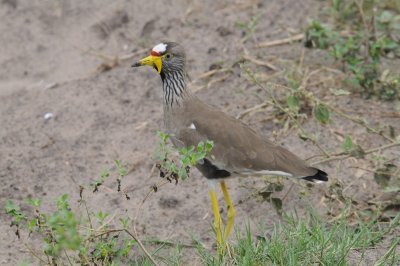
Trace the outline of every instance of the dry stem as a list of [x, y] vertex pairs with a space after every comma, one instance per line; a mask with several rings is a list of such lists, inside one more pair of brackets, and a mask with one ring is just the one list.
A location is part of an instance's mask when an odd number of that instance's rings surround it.
[[263, 103], [256, 105], [243, 111], [238, 115], [235, 117], [238, 119], [240, 119], [252, 112], [262, 109], [268, 106], [269, 102], [263, 102]]
[[104, 231], [99, 234], [95, 235], [95, 237], [99, 237], [105, 234], [113, 233], [124, 232], [126, 233], [134, 239], [138, 244], [142, 250], [149, 259], [154, 265], [158, 265], [157, 263], [151, 255], [146, 249], [141, 241], [136, 236], [136, 235], [131, 232], [127, 229], [123, 228], [125, 229], [112, 229]]
[[291, 36], [291, 37], [278, 40], [264, 42], [256, 45], [255, 48], [264, 48], [281, 45], [288, 44], [293, 42], [302, 40], [305, 36], [303, 33], [301, 33]]
[[257, 59], [245, 54], [244, 56], [243, 54], [243, 59], [247, 60], [257, 65], [263, 66], [275, 71], [279, 70], [278, 69], [277, 67], [268, 62]]
[[[352, 155], [348, 153], [344, 153], [346, 154], [337, 155], [333, 155], [329, 158], [318, 161], [311, 163], [311, 165], [315, 165], [332, 161], [337, 160], [342, 160], [347, 158], [352, 157]], [[369, 149], [365, 151], [365, 154], [368, 154], [373, 153], [378, 151], [382, 151], [396, 146], [400, 146], [400, 142], [395, 142], [388, 144], [384, 145], [374, 148]]]

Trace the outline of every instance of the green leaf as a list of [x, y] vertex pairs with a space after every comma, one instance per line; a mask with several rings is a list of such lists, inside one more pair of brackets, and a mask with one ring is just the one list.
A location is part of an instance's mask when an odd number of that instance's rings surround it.
[[128, 228], [129, 218], [121, 218], [119, 219], [121, 224], [125, 229]]
[[37, 220], [35, 219], [30, 220], [28, 223], [27, 223], [29, 231], [33, 231], [33, 230], [37, 225]]
[[298, 134], [299, 138], [303, 140], [304, 141], [308, 140], [309, 138], [309, 136], [305, 133], [307, 132], [299, 132]]
[[338, 96], [350, 95], [350, 92], [346, 90], [342, 89], [335, 89], [331, 88], [329, 89], [333, 95]]
[[186, 170], [187, 169], [181, 168], [179, 172], [179, 175], [182, 180], [186, 180], [188, 176]]
[[104, 179], [108, 177], [109, 177], [110, 174], [108, 169], [102, 169], [100, 175], [101, 178]]
[[27, 203], [28, 204], [35, 207], [39, 207], [41, 204], [41, 200], [39, 199], [28, 198], [26, 201]]
[[20, 211], [20, 207], [17, 205], [11, 200], [7, 200], [6, 204], [5, 205], [5, 210], [7, 214], [9, 214], [13, 212], [17, 212]]
[[188, 152], [188, 148], [186, 147], [182, 147], [184, 148], [181, 148], [180, 152], [182, 155], [186, 155]]
[[328, 122], [330, 118], [330, 113], [328, 109], [325, 105], [321, 104], [317, 104], [314, 108], [314, 115], [316, 119], [320, 122], [324, 124]]
[[300, 109], [300, 105], [299, 100], [296, 96], [292, 95], [289, 95], [287, 99], [287, 104], [289, 108], [290, 109], [294, 111], [298, 111]]
[[203, 142], [199, 142], [197, 146], [197, 151], [201, 153], [202, 151], [203, 153], [204, 147], [204, 143]]
[[100, 222], [104, 221], [104, 219], [108, 216], [110, 215], [108, 213], [104, 213], [101, 211], [100, 210], [97, 214], [97, 217]]
[[58, 198], [57, 201], [57, 206], [58, 210], [69, 209], [68, 196], [68, 194], [64, 194]]
[[207, 141], [206, 144], [206, 150], [208, 154], [212, 149], [214, 145], [214, 142], [212, 141]]
[[122, 177], [126, 176], [128, 173], [127, 169], [120, 160], [114, 160], [115, 164], [116, 164], [119, 175]]
[[181, 160], [182, 164], [185, 165], [189, 165], [190, 163], [190, 158], [188, 157], [183, 157]]
[[13, 223], [19, 224], [23, 219], [26, 219], [26, 217], [21, 211], [20, 207], [17, 205], [11, 200], [7, 200], [7, 201], [4, 208], [5, 208], [6, 215], [7, 214], [13, 217]]
[[342, 143], [342, 148], [347, 152], [351, 151], [353, 148], [353, 142], [351, 137], [350, 136], [346, 136], [346, 137], [343, 144]]
[[199, 153], [195, 155], [195, 159], [196, 163], [201, 160], [205, 157], [205, 154], [201, 154]]

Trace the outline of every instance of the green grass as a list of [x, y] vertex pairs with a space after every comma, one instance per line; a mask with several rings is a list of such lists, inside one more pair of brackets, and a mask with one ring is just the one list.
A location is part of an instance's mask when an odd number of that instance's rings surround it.
[[[217, 255], [215, 249], [207, 248], [197, 239], [192, 246], [158, 239], [154, 236], [136, 235], [130, 218], [125, 215], [114, 217], [106, 210], [95, 212], [86, 203], [85, 197], [88, 191], [99, 192], [98, 188], [111, 179], [117, 181], [117, 191], [128, 200], [129, 196], [121, 188], [121, 183], [128, 172], [128, 166], [116, 159], [114, 166], [103, 170], [91, 186], [81, 187], [79, 203], [71, 207], [68, 194], [58, 198], [52, 211], [43, 210], [40, 199], [28, 199], [22, 208], [10, 200], [6, 203], [5, 212], [10, 218], [12, 229], [23, 240], [34, 236], [36, 246], [30, 246], [30, 259], [21, 259], [20, 265], [38, 264], [61, 265], [154, 265], [153, 261], [160, 265], [191, 265], [194, 260], [205, 265], [393, 265], [399, 265], [400, 256], [396, 252], [399, 245], [400, 215], [386, 222], [381, 222], [378, 218], [368, 217], [369, 221], [350, 221], [346, 208], [334, 221], [329, 221], [330, 217], [318, 216], [313, 209], [303, 216], [283, 214], [283, 219], [270, 230], [247, 228], [243, 231], [236, 228], [235, 235], [228, 242], [229, 247], [223, 255]], [[390, 8], [391, 0], [379, 1], [368, 0], [366, 5], [357, 5], [356, 1], [333, 0], [331, 11], [334, 19], [328, 19], [323, 23], [317, 20], [312, 21], [305, 31], [306, 37], [306, 47], [326, 50], [346, 76], [340, 88], [332, 88], [334, 96], [349, 95], [352, 87], [366, 97], [375, 96], [379, 99], [396, 101], [400, 99], [400, 74], [397, 69], [391, 69], [381, 62], [400, 55], [400, 46], [394, 37], [400, 33], [400, 9]], [[300, 124], [311, 114], [323, 125], [330, 123], [334, 114], [365, 127], [368, 131], [380, 134], [393, 143], [382, 147], [395, 144], [395, 132], [390, 139], [380, 131], [369, 126], [364, 120], [339, 112], [328, 101], [317, 98], [312, 92], [302, 87], [308, 73], [300, 68], [288, 71], [286, 79], [289, 87], [279, 87], [286, 90], [286, 99], [275, 98], [272, 88], [262, 85], [258, 80], [257, 73], [245, 71], [251, 83], [269, 92], [270, 103], [282, 117], [288, 117], [299, 129], [299, 136], [304, 140], [311, 140], [323, 153], [327, 154], [318, 144], [317, 138], [306, 133]], [[192, 166], [209, 154], [213, 146], [213, 142], [200, 143], [196, 146], [174, 150], [169, 145], [169, 135], [159, 132], [160, 142], [154, 158], [163, 181], [182, 180], [188, 178]], [[327, 158], [348, 158], [343, 156], [357, 156], [360, 148], [362, 156], [376, 149], [363, 151], [357, 144], [355, 136], [346, 136], [338, 154], [328, 154]], [[394, 189], [387, 185], [396, 166], [385, 163], [386, 159], [376, 169], [374, 179], [385, 189]], [[251, 37], [256, 41], [255, 35], [260, 16], [254, 16], [246, 23], [240, 22], [236, 24], [245, 34], [242, 42]], [[270, 198], [274, 189], [267, 187], [258, 191], [273, 202], [283, 203], [280, 198]], [[369, 3], [375, 4], [378, 9], [374, 14]], [[354, 216], [365, 217], [360, 211]], [[338, 195], [343, 198], [341, 186]], [[41, 244], [37, 246], [37, 240], [41, 240]]]
[[305, 30], [306, 38], [305, 46], [309, 48], [316, 48], [327, 50], [336, 61], [341, 63], [341, 70], [349, 75], [345, 87], [352, 87], [362, 95], [367, 98], [375, 96], [382, 100], [392, 101], [400, 99], [400, 74], [396, 68], [390, 68], [381, 62], [385, 59], [396, 57], [400, 54], [400, 47], [396, 36], [400, 33], [400, 7], [392, 6], [391, 1], [387, 0], [379, 1], [372, 0], [364, 1], [348, 1], [334, 0], [332, 3], [331, 14], [325, 17], [326, 23], [316, 20], [311, 21], [309, 25]]
[[[258, 237], [254, 237], [248, 225], [244, 232], [236, 230], [234, 239], [230, 240], [225, 255], [216, 255], [215, 249], [208, 249], [199, 241], [194, 240], [195, 246], [185, 246], [171, 242], [154, 239], [140, 241], [135, 235], [133, 230], [127, 227], [127, 218], [122, 217], [108, 224], [104, 223], [109, 213], [100, 212], [90, 218], [91, 222], [80, 217], [81, 210], [73, 211], [70, 207], [67, 194], [57, 200], [57, 210], [53, 212], [40, 212], [38, 202], [27, 203], [36, 208], [34, 215], [21, 211], [20, 207], [11, 202], [7, 202], [6, 213], [13, 219], [12, 224], [16, 226], [19, 234], [35, 233], [35, 237], [40, 236], [42, 240], [41, 247], [31, 246], [31, 261], [52, 264], [73, 265], [77, 263], [84, 265], [153, 265], [153, 261], [161, 265], [186, 265], [192, 260], [201, 261], [203, 265], [349, 265], [370, 264], [368, 253], [372, 251], [380, 250], [381, 256], [373, 259], [374, 265], [398, 265], [399, 259], [396, 249], [399, 243], [399, 237], [396, 237], [400, 229], [400, 214], [389, 222], [380, 222], [376, 219], [366, 222], [352, 222], [353, 226], [349, 225], [347, 209], [343, 210], [338, 221], [329, 222], [316, 214], [314, 210], [309, 211], [306, 217], [285, 214], [280, 222], [276, 223], [272, 230], [266, 230], [258, 229]], [[25, 266], [26, 258], [20, 263]], [[349, 254], [353, 255], [350, 261]]]
[[[331, 224], [326, 222], [321, 218], [311, 212], [309, 220], [301, 219], [291, 216], [286, 216], [283, 222], [276, 224], [272, 232], [270, 237], [263, 237], [253, 238], [248, 226], [244, 235], [239, 231], [236, 231], [236, 239], [230, 247], [231, 256], [226, 255], [221, 258], [210, 255], [210, 252], [199, 246], [198, 251], [205, 265], [325, 265], [357, 265], [364, 260], [363, 254], [376, 245], [387, 235], [393, 230], [399, 227], [399, 214], [385, 229], [378, 223], [374, 222], [366, 223], [360, 223], [356, 226], [348, 226], [348, 222], [344, 218], [337, 222]], [[375, 265], [397, 265], [399, 258], [395, 251], [400, 239], [393, 238], [390, 246], [381, 258], [376, 258]], [[360, 255], [359, 261], [349, 262], [348, 257], [353, 250], [357, 250]]]
[[[367, 221], [355, 221], [348, 217], [363, 217], [361, 213], [350, 212], [351, 200], [332, 222], [327, 220], [330, 216], [321, 217], [312, 209], [304, 216], [281, 214], [282, 219], [270, 230], [258, 229], [258, 234], [263, 237], [254, 237], [254, 231], [248, 226], [244, 231], [236, 230], [234, 239], [230, 239], [226, 253], [216, 255], [216, 251], [195, 240], [195, 245], [185, 245], [153, 238], [149, 240], [150, 236], [137, 235], [133, 220], [124, 213], [117, 217], [106, 210], [94, 212], [93, 207], [86, 204], [86, 196], [90, 197], [109, 178], [118, 180], [116, 190], [120, 192], [122, 197], [129, 198], [121, 188], [121, 182], [128, 172], [125, 164], [115, 159], [115, 166], [100, 172], [100, 178], [86, 188], [81, 185], [80, 198], [77, 204], [71, 204], [69, 195], [65, 194], [56, 199], [52, 212], [41, 207], [42, 200], [30, 198], [20, 205], [15, 204], [12, 200], [8, 200], [4, 208], [11, 221], [11, 225], [17, 236], [23, 239], [31, 237], [41, 240], [41, 244], [29, 247], [31, 259], [42, 264], [59, 265], [152, 265], [156, 264], [167, 265], [186, 265], [195, 259], [205, 265], [357, 265], [364, 263], [379, 265], [397, 265], [400, 256], [395, 253], [399, 242], [399, 237], [392, 237], [400, 232], [400, 214], [391, 219], [387, 216], [385, 222], [381, 222], [379, 211], [367, 217]], [[161, 154], [159, 172], [173, 173], [181, 179], [187, 178], [180, 173], [189, 173], [187, 168], [206, 156], [212, 150], [212, 142], [200, 143], [195, 147], [179, 150], [178, 159], [171, 159], [172, 151], [167, 144], [168, 135], [161, 135], [162, 141], [157, 154]], [[371, 261], [369, 253], [378, 251], [380, 255]], [[276, 191], [276, 187], [267, 189], [267, 192]], [[351, 150], [350, 139], [345, 146]], [[20, 265], [26, 265], [24, 259]], [[282, 212], [281, 205], [278, 211]]]

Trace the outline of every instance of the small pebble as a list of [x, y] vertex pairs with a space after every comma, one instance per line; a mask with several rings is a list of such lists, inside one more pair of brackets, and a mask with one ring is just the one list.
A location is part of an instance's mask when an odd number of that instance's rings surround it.
[[50, 83], [45, 86], [44, 87], [45, 91], [46, 90], [52, 89], [58, 86], [58, 83], [52, 82], [54, 83]]
[[54, 115], [52, 114], [54, 113], [45, 113], [44, 115], [44, 119], [47, 120], [51, 119], [51, 117], [52, 119]]

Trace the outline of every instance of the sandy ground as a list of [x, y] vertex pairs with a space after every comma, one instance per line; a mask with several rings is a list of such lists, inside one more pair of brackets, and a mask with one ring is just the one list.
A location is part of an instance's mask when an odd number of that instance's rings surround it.
[[[132, 199], [127, 200], [114, 190], [115, 182], [93, 194], [86, 189], [85, 196], [92, 210], [104, 210], [116, 215], [133, 215], [151, 185], [160, 180], [156, 177], [147, 179], [153, 163], [151, 159], [157, 140], [155, 132], [162, 128], [162, 104], [160, 80], [151, 68], [131, 69], [129, 64], [145, 55], [152, 46], [163, 40], [173, 40], [182, 43], [187, 49], [189, 73], [193, 79], [207, 71], [212, 64], [219, 61], [230, 62], [242, 49], [243, 30], [234, 25], [238, 22], [249, 22], [253, 16], [260, 16], [255, 37], [259, 42], [287, 37], [287, 29], [301, 29], [310, 17], [316, 17], [321, 7], [320, 1], [193, 1], [125, 1], [121, 0], [85, 1], [41, 1], [3, 0], [0, 4], [0, 179], [2, 183], [0, 195], [0, 207], [9, 198], [21, 203], [27, 197], [43, 198], [43, 209], [53, 209], [55, 199], [63, 193], [68, 193], [76, 204], [79, 194], [79, 185], [87, 186], [97, 178], [102, 169], [112, 166], [115, 159], [123, 160], [133, 171], [123, 179], [123, 186]], [[141, 235], [189, 243], [193, 235], [211, 246], [213, 238], [210, 225], [212, 219], [206, 181], [194, 170], [190, 179], [177, 185], [166, 185], [146, 201], [138, 221]], [[199, 91], [199, 97], [235, 116], [260, 101], [255, 95], [257, 88], [248, 84], [237, 67], [226, 80]], [[234, 180], [228, 182], [237, 209], [237, 226], [242, 229], [247, 222], [256, 228], [260, 224], [269, 229], [279, 218], [269, 203], [260, 203], [244, 185], [256, 187], [262, 180]], [[29, 254], [10, 228], [9, 220], [2, 212], [0, 218], [0, 265], [14, 265]], [[322, 213], [326, 207], [320, 200], [327, 190], [327, 185], [312, 187], [305, 197], [301, 192], [305, 187], [296, 184], [284, 201], [284, 210], [302, 210], [310, 206], [317, 206]], [[300, 44], [260, 50], [256, 53], [266, 58], [276, 57], [291, 60], [298, 59], [303, 48]], [[304, 158], [320, 153], [315, 147], [292, 134], [278, 140]], [[95, 55], [95, 50], [110, 56], [123, 55], [138, 52], [136, 59], [124, 61], [108, 71], [98, 71], [98, 67], [107, 60]], [[338, 125], [343, 132], [352, 132], [368, 148], [383, 142], [379, 137], [371, 139], [364, 129], [360, 129], [339, 121]], [[332, 179], [338, 179], [347, 184], [354, 178], [354, 171], [344, 170], [346, 163], [320, 166], [331, 174]], [[278, 126], [262, 119], [262, 113], [243, 119], [269, 136]], [[363, 198], [363, 186], [374, 187], [371, 173], [358, 171], [358, 182], [349, 190]], [[312, 131], [321, 131], [320, 138], [325, 148], [334, 150], [337, 144], [329, 142], [329, 131], [312, 123], [305, 123], [305, 129]], [[341, 105], [349, 109], [363, 108], [364, 101], [355, 98], [353, 103], [343, 99]], [[306, 51], [306, 63], [320, 56], [317, 51]], [[368, 106], [379, 108], [379, 103], [369, 102]], [[43, 117], [49, 112], [54, 116], [47, 120]], [[272, 70], [264, 69], [267, 74], [274, 74]], [[388, 105], [383, 107], [391, 111], [393, 107]], [[396, 125], [395, 120], [388, 119], [391, 124]], [[281, 195], [287, 193], [288, 184]]]

